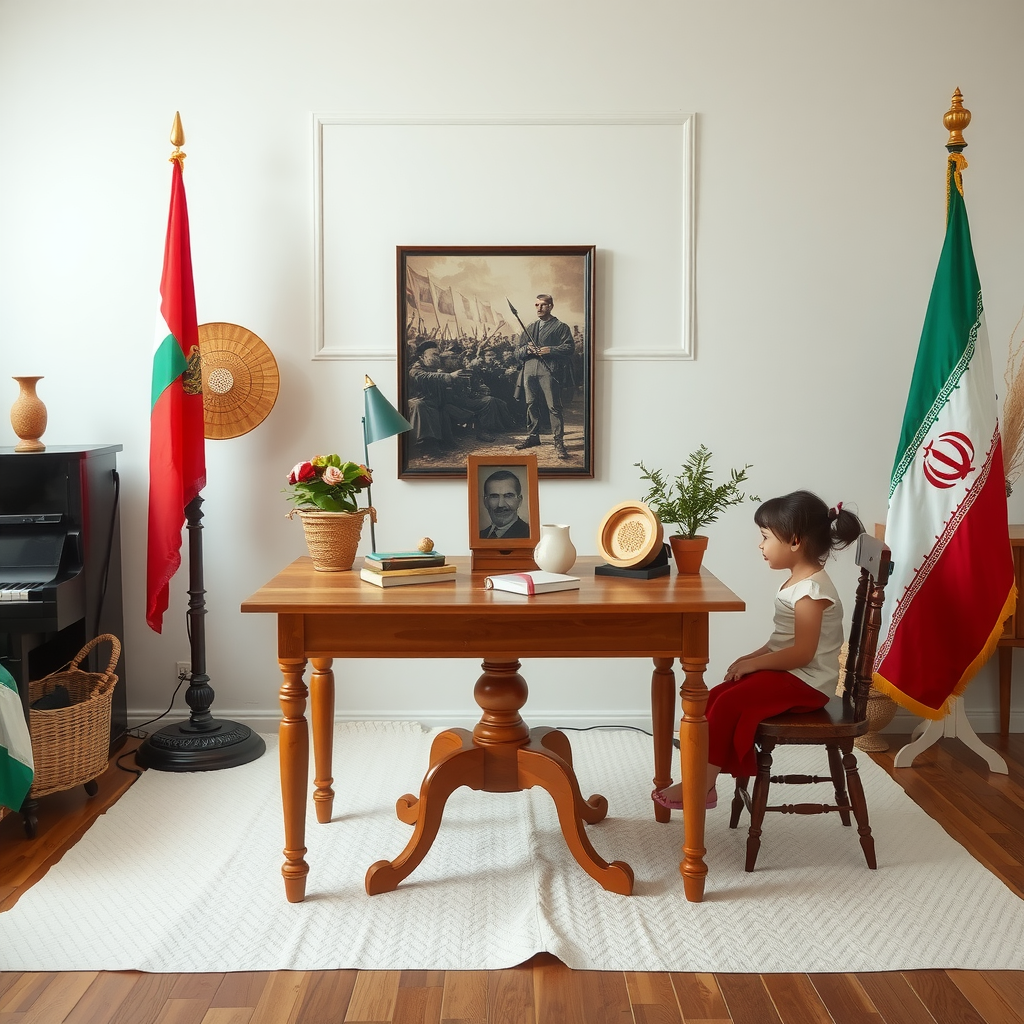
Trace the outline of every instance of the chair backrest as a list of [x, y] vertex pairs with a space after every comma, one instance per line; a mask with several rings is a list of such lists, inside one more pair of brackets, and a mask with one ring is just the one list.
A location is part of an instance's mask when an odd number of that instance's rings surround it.
[[890, 549], [882, 542], [865, 532], [857, 540], [855, 562], [861, 568], [851, 626], [843, 687], [844, 713], [857, 721], [865, 719], [868, 693], [872, 682], [874, 662], [881, 620], [881, 610], [884, 600], [884, 590], [892, 569]]

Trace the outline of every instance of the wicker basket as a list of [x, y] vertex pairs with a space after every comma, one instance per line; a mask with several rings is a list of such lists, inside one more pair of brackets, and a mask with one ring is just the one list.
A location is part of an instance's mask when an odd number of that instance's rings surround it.
[[353, 512], [331, 512], [309, 509], [295, 509], [288, 513], [289, 519], [297, 514], [301, 518], [307, 544], [315, 570], [329, 572], [346, 571], [353, 568], [365, 515], [370, 515], [373, 522], [377, 521], [375, 508], [369, 507]]
[[[868, 730], [854, 740], [854, 745], [860, 750], [867, 752], [881, 752], [889, 749], [889, 743], [881, 736], [881, 730], [891, 723], [897, 713], [897, 705], [891, 698], [872, 687], [868, 692], [866, 711]], [[839, 657], [839, 680], [836, 692], [836, 696], [842, 696], [844, 678], [848, 653], [848, 642], [843, 642]]]
[[[58, 683], [67, 689], [72, 703], [68, 707], [50, 710], [29, 709], [29, 722], [34, 764], [34, 779], [29, 797], [40, 797], [91, 782], [106, 770], [109, 754], [112, 696], [118, 677], [113, 671], [121, 653], [121, 643], [113, 634], [103, 634], [88, 642], [67, 666], [36, 681], [29, 681], [29, 704], [51, 692]], [[82, 671], [78, 666], [94, 647], [105, 640], [111, 644], [111, 656], [106, 672], [96, 673]]]

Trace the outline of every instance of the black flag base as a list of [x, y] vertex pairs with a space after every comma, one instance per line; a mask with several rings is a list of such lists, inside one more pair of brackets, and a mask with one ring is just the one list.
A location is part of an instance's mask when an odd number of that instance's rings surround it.
[[185, 699], [191, 710], [189, 721], [167, 726], [149, 735], [136, 751], [136, 761], [140, 767], [173, 772], [211, 771], [239, 766], [257, 760], [266, 750], [265, 740], [248, 727], [232, 721], [213, 718], [210, 712], [215, 696], [206, 671], [205, 630], [205, 593], [203, 576], [201, 496], [197, 496], [185, 507], [186, 523], [189, 534], [189, 556], [190, 569], [188, 614], [192, 672]]
[[150, 735], [135, 752], [136, 762], [140, 767], [173, 772], [211, 771], [239, 766], [255, 760], [265, 752], [266, 746], [263, 738], [246, 726], [236, 722], [209, 717], [204, 727], [200, 728], [191, 720], [167, 726]]

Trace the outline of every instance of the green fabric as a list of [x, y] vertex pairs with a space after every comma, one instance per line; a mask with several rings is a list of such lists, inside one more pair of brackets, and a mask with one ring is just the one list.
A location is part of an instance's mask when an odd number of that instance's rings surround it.
[[954, 165], [950, 160], [947, 164], [947, 187], [949, 199], [945, 240], [930, 295], [891, 479], [890, 496], [895, 490], [927, 433], [973, 357], [978, 325], [982, 311], [980, 282], [974, 258], [965, 203], [954, 179]]
[[172, 334], [168, 334], [162, 341], [154, 355], [151, 388], [151, 409], [155, 406], [160, 396], [166, 388], [186, 370], [187, 362], [179, 343]]
[[34, 775], [33, 769], [23, 758], [31, 759], [31, 743], [20, 697], [15, 680], [4, 667], [0, 664], [0, 805], [16, 810], [20, 808], [31, 787]]

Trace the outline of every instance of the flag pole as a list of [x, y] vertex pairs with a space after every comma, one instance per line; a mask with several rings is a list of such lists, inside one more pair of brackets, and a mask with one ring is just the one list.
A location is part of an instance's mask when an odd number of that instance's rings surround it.
[[[913, 733], [911, 742], [903, 746], [894, 757], [894, 767], [911, 767], [917, 756], [943, 738], [956, 738], [985, 760], [991, 772], [1006, 774], [1008, 770], [1006, 763], [1000, 754], [983, 742], [977, 735], [966, 714], [962, 694], [950, 696], [945, 715], [924, 720]], [[971, 120], [971, 112], [963, 106], [963, 96], [958, 86], [952, 96], [950, 109], [943, 115], [942, 124], [950, 133], [945, 147], [949, 153], [948, 162], [952, 164], [952, 175], [947, 169], [947, 231], [948, 231], [953, 187], [963, 196], [962, 172], [967, 168], [967, 162], [962, 154], [967, 145], [963, 135]]]
[[[184, 698], [191, 711], [188, 721], [166, 726], [150, 734], [136, 750], [136, 761], [141, 767], [174, 772], [206, 771], [238, 766], [256, 760], [266, 749], [264, 740], [247, 726], [231, 721], [214, 718], [211, 713], [215, 693], [206, 670], [205, 618], [206, 614], [202, 536], [202, 495], [196, 492], [182, 511], [189, 537], [189, 605], [187, 616], [191, 658], [189, 684]], [[179, 215], [184, 219], [174, 224], [181, 250], [176, 263], [165, 254], [164, 277], [171, 270], [175, 276], [176, 292], [181, 301], [178, 312], [189, 309], [178, 328], [179, 334], [192, 336], [197, 330], [194, 313], [194, 296], [183, 185], [181, 188], [181, 213], [176, 215], [173, 202], [169, 222]], [[202, 400], [202, 379], [199, 350], [195, 344], [195, 351], [190, 353], [187, 366], [167, 384], [167, 389], [178, 389], [177, 396], [188, 395], [187, 401]], [[169, 160], [177, 164], [175, 176], [178, 185], [186, 154], [181, 149], [185, 139], [180, 116], [176, 111], [170, 137], [174, 150]], [[204, 432], [200, 430], [197, 447], [203, 467], [197, 491], [201, 489], [205, 481]], [[185, 337], [170, 340], [183, 344]]]
[[430, 292], [433, 303], [433, 307], [435, 314], [435, 319], [438, 331], [441, 329], [437, 307], [436, 291], [430, 279], [429, 270], [427, 274], [428, 288]]
[[963, 107], [963, 98], [960, 90], [957, 86], [952, 96], [950, 109], [943, 115], [943, 125], [950, 133], [946, 146], [948, 152], [961, 152], [967, 145], [962, 133], [971, 121], [971, 112]]

